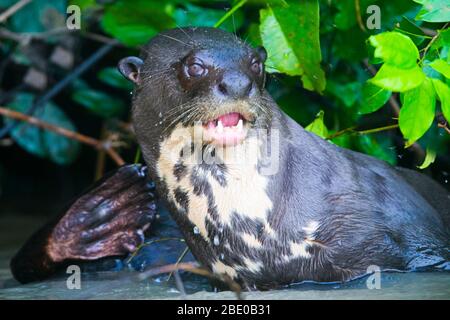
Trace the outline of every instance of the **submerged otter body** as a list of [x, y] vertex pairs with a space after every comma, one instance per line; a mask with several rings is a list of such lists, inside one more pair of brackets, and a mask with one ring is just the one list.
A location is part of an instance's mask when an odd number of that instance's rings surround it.
[[[413, 172], [395, 168], [377, 159], [336, 146], [305, 130], [282, 112], [264, 89], [264, 51], [252, 49], [234, 36], [221, 30], [206, 28], [169, 30], [152, 39], [143, 51], [143, 60], [123, 60], [120, 71], [137, 84], [133, 102], [133, 122], [151, 178], [155, 181], [159, 195], [164, 199], [195, 257], [213, 272], [227, 275], [251, 287], [266, 288], [305, 280], [326, 281], [344, 281], [366, 273], [368, 267], [374, 265], [384, 269], [414, 269], [430, 266], [445, 266], [449, 258], [449, 195], [443, 188], [427, 180], [439, 195], [439, 204], [429, 203], [405, 177], [416, 176]], [[268, 152], [272, 167], [269, 171], [260, 156]], [[266, 132], [268, 137], [261, 139], [258, 130]], [[278, 143], [269, 143], [274, 136]]]

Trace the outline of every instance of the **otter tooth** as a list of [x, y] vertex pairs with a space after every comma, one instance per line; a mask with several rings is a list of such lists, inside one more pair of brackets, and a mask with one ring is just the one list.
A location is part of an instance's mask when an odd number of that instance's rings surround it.
[[219, 133], [223, 133], [224, 128], [221, 120], [218, 120], [217, 129], [217, 130]]
[[237, 125], [237, 128], [240, 132], [243, 128], [243, 121], [244, 120], [240, 119]]

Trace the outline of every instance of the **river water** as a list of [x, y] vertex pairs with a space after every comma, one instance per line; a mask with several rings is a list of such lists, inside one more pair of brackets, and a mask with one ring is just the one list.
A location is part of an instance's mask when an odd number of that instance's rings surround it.
[[[211, 291], [204, 278], [187, 274], [182, 275], [183, 288], [186, 293], [180, 293], [181, 287], [176, 285], [174, 280], [166, 282], [166, 276], [142, 280], [138, 278], [139, 272], [125, 269], [119, 272], [100, 272], [83, 274], [81, 281], [81, 289], [68, 289], [65, 276], [43, 282], [21, 285], [13, 279], [8, 267], [10, 258], [32, 231], [38, 227], [42, 220], [35, 218], [17, 218], [17, 216], [2, 216], [0, 220], [0, 299], [236, 299], [236, 293], [229, 291], [215, 292]], [[450, 299], [450, 273], [440, 272], [432, 273], [385, 273], [381, 274], [380, 289], [368, 289], [366, 278], [339, 285], [302, 284], [289, 289], [260, 292], [246, 292], [241, 296], [245, 299], [394, 299]]]

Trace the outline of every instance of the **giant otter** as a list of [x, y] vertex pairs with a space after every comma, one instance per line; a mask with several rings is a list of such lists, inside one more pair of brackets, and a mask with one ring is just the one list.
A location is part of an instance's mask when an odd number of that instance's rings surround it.
[[[447, 191], [429, 178], [410, 170], [397, 168], [369, 156], [341, 148], [305, 130], [280, 110], [265, 89], [265, 50], [252, 48], [232, 34], [213, 28], [180, 28], [163, 32], [155, 37], [143, 48], [141, 58], [129, 57], [120, 61], [119, 68], [123, 75], [135, 83], [132, 114], [134, 127], [148, 170], [148, 176], [156, 185], [156, 192], [168, 208], [193, 254], [200, 263], [216, 274], [226, 274], [248, 288], [271, 288], [304, 280], [323, 281], [346, 281], [365, 274], [369, 266], [375, 265], [383, 269], [414, 270], [430, 267], [447, 268], [450, 255], [450, 197]], [[141, 210], [154, 199], [138, 177], [143, 170], [126, 167], [101, 184], [87, 195], [93, 199], [86, 206], [81, 197], [62, 218], [36, 235], [38, 242], [28, 243], [11, 263], [15, 277], [24, 282], [48, 276], [53, 270], [50, 266], [69, 258], [90, 259], [132, 251], [140, 241], [139, 234], [148, 227], [154, 209]]]

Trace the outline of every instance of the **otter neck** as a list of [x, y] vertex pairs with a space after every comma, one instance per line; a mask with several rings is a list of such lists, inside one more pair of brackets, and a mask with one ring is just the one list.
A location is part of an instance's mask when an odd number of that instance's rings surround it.
[[[266, 192], [268, 177], [261, 174], [258, 168], [258, 155], [261, 147], [261, 143], [256, 136], [250, 136], [242, 143], [235, 146], [222, 147], [203, 146], [192, 139], [192, 128], [184, 128], [179, 126], [176, 133], [172, 134], [160, 143], [160, 154], [157, 161], [156, 172], [159, 179], [167, 191], [166, 200], [176, 209], [174, 213], [180, 218], [189, 220], [194, 226], [193, 230], [189, 230], [212, 246], [217, 256], [208, 262], [213, 268], [227, 270], [219, 260], [223, 259], [223, 253], [218, 249], [224, 246], [231, 250], [232, 244], [227, 243], [227, 236], [221, 237], [220, 233], [224, 230], [233, 230], [233, 224], [240, 220], [250, 220], [268, 226], [267, 217], [273, 206], [272, 202]], [[254, 234], [241, 231], [236, 235], [250, 247], [258, 247], [262, 245]], [[228, 272], [232, 277], [234, 272]]]

